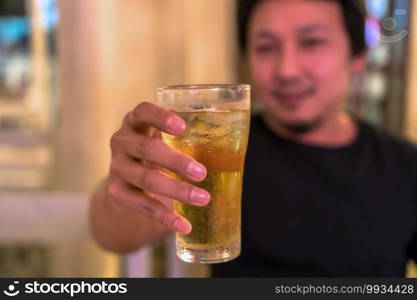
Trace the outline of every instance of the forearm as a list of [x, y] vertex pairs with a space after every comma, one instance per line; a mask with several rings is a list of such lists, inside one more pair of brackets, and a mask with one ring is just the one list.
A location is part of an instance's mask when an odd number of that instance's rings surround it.
[[90, 201], [89, 216], [91, 231], [94, 238], [102, 247], [108, 250], [120, 253], [126, 253], [136, 250], [145, 245], [154, 243], [170, 232], [167, 228], [146, 216], [138, 213], [119, 210], [109, 202], [109, 195], [107, 191], [107, 180], [104, 180], [97, 188], [91, 197]]

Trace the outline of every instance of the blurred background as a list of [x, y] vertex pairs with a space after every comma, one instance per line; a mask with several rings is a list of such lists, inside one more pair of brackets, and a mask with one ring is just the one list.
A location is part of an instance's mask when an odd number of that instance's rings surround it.
[[[127, 256], [118, 256], [99, 249], [89, 235], [87, 217], [88, 195], [107, 172], [110, 154], [108, 143], [111, 134], [118, 128], [125, 113], [141, 101], [154, 99], [156, 87], [172, 84], [248, 82], [247, 68], [243, 60], [239, 57], [235, 37], [235, 0], [0, 0], [0, 277], [69, 277], [111, 277], [118, 276], [141, 277], [202, 277], [210, 275], [206, 267], [182, 263], [176, 258], [172, 237]], [[368, 12], [367, 41], [369, 48], [367, 73], [353, 81], [350, 109], [365, 118], [397, 135], [406, 137], [417, 142], [417, 101], [417, 5], [410, 0], [366, 0], [366, 7]], [[415, 268], [410, 262], [407, 275], [417, 277]]]

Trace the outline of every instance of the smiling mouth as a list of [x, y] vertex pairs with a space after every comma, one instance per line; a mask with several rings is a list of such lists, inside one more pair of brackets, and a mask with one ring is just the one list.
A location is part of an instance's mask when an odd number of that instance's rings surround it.
[[273, 91], [272, 94], [275, 100], [287, 106], [293, 107], [298, 105], [303, 102], [307, 99], [311, 97], [315, 93], [315, 89], [313, 88], [309, 88], [302, 91], [290, 92], [281, 91], [277, 90]]

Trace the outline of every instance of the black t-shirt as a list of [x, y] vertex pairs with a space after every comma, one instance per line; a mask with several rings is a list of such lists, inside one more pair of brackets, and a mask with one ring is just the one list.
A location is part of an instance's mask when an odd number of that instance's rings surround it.
[[364, 276], [404, 276], [407, 258], [417, 259], [417, 148], [412, 144], [393, 137], [358, 119], [358, 136], [352, 144], [339, 148], [325, 148], [307, 145], [283, 139], [267, 128], [261, 117], [252, 117], [250, 137], [245, 168], [242, 207], [242, 253], [238, 258], [230, 262], [212, 265], [212, 277], [218, 277], [323, 276], [359, 277]]

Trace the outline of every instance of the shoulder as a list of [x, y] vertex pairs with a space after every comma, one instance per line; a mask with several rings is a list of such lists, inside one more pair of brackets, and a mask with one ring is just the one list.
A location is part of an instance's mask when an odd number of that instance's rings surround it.
[[394, 135], [388, 132], [387, 130], [372, 124], [367, 121], [360, 119], [362, 120], [358, 120], [359, 126], [363, 136], [364, 142], [367, 146], [372, 148], [378, 151], [386, 152], [397, 157], [398, 159], [403, 158], [410, 158], [417, 161], [417, 145], [412, 142], [404, 137]]

